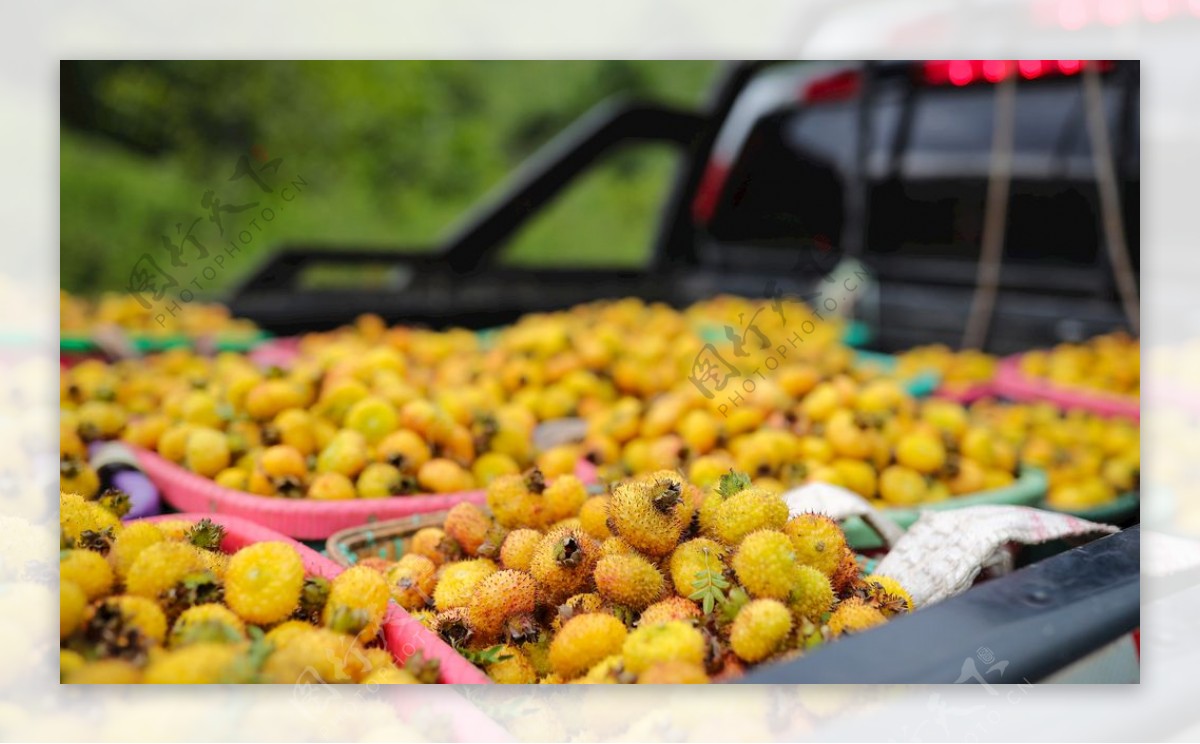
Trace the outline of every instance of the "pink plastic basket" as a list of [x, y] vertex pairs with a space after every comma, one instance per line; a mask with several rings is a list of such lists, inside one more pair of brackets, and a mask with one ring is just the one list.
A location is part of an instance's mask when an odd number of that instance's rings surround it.
[[933, 393], [933, 397], [953, 401], [965, 405], [986, 397], [994, 395], [992, 381], [965, 386], [947, 386], [943, 384]]
[[1140, 402], [1136, 400], [1058, 386], [1045, 381], [1028, 377], [1020, 369], [1021, 355], [1014, 355], [1001, 360], [993, 386], [995, 394], [1019, 401], [1046, 401], [1065, 409], [1083, 409], [1102, 416], [1127, 418], [1140, 422]]
[[[391, 602], [383, 627], [384, 638], [390, 651], [399, 664], [419, 651], [427, 659], [438, 659], [442, 682], [448, 684], [490, 684], [491, 680], [477, 668], [400, 607]], [[309, 575], [332, 579], [346, 569], [312, 549], [284, 535], [243, 518], [226, 514], [180, 513], [151, 517], [136, 521], [157, 522], [168, 520], [197, 521], [208, 518], [224, 527], [226, 531], [221, 547], [222, 552], [231, 554], [244, 547], [255, 543], [272, 541], [287, 543], [297, 551]]]
[[251, 350], [248, 355], [251, 361], [261, 368], [278, 367], [287, 369], [299, 354], [300, 337], [281, 337], [266, 342]]
[[[134, 448], [141, 467], [159, 489], [165, 501], [180, 511], [210, 514], [228, 514], [244, 518], [294, 538], [305, 540], [323, 540], [339, 530], [364, 524], [446, 510], [463, 501], [479, 504], [486, 503], [486, 491], [478, 490], [448, 494], [403, 496], [384, 499], [357, 499], [342, 501], [321, 501], [267, 497], [229, 489], [183, 468], [148, 450]], [[577, 476], [588, 486], [596, 480], [595, 466], [581, 460], [576, 469]]]

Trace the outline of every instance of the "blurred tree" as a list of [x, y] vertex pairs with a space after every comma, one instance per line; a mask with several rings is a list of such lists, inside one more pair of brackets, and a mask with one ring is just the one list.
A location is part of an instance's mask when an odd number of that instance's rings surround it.
[[[103, 61], [61, 63], [61, 280], [64, 288], [85, 293], [123, 287], [134, 262], [178, 222], [196, 216], [201, 194], [226, 182], [238, 157], [256, 145], [285, 160], [287, 173], [301, 173], [309, 183], [302, 209], [274, 222], [256, 251], [288, 241], [420, 247], [431, 243], [460, 213], [537, 148], [589, 108], [614, 93], [693, 105], [700, 101], [716, 65], [702, 62], [517, 62], [416, 61], [396, 62]], [[628, 212], [630, 193], [643, 200], [663, 197], [651, 182], [665, 179], [666, 168], [642, 169], [643, 156], [623, 156], [616, 175], [587, 190], [593, 209], [614, 214], [600, 235], [584, 235], [569, 225], [536, 231], [519, 254], [532, 260], [566, 246], [582, 254], [606, 255], [605, 245], [645, 238], [624, 233], [619, 216]], [[251, 265], [249, 259], [221, 279], [226, 286]]]

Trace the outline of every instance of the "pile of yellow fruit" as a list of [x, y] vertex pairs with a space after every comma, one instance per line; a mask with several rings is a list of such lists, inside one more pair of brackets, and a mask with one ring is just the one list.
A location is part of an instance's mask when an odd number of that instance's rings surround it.
[[977, 350], [967, 349], [955, 351], [942, 344], [934, 344], [925, 346], [914, 347], [897, 355], [897, 373], [901, 378], [909, 379], [925, 372], [937, 373], [941, 386], [952, 389], [963, 389], [990, 381], [995, 376], [997, 361], [994, 356]]
[[209, 520], [120, 523], [128, 498], [116, 493], [96, 501], [63, 491], [60, 501], [60, 676], [66, 683], [274, 683], [357, 682], [367, 684], [408, 684], [438, 681], [438, 663], [415, 658], [400, 668], [389, 651], [377, 644], [390, 593], [382, 576], [366, 567], [353, 567], [331, 580], [306, 575], [302, 559], [290, 543], [258, 542], [229, 555], [220, 552], [225, 530]]
[[[898, 380], [929, 360], [957, 359], [953, 380], [975, 379], [992, 360], [928, 346], [902, 358], [898, 377], [855, 368], [853, 351], [841, 343], [838, 323], [824, 321], [800, 303], [718, 297], [681, 311], [632, 299], [581, 305], [562, 312], [527, 315], [486, 342], [473, 332], [388, 328], [378, 316], [363, 316], [352, 326], [301, 338], [298, 355], [287, 370], [261, 370], [245, 356], [227, 353], [211, 359], [178, 350], [136, 361], [83, 363], [62, 374], [62, 477], [81, 493], [93, 494], [99, 485], [82, 456], [86, 440], [119, 438], [145, 448], [230, 488], [265, 496], [332, 500], [467, 491], [536, 465], [549, 477], [572, 472], [580, 456], [591, 460], [607, 482], [647, 472], [679, 468], [697, 486], [708, 487], [732, 468], [747, 473], [758, 486], [778, 490], [816, 480], [841, 485], [883, 505], [911, 506], [1011, 484], [1021, 463], [1025, 441], [998, 430], [993, 416], [981, 417], [955, 402], [913, 399]], [[1058, 473], [1093, 474], [1092, 463], [1105, 452], [1068, 425], [1051, 474], [1056, 484], [1096, 481]], [[532, 434], [538, 422], [580, 416], [588, 425], [585, 441], [536, 452]], [[1137, 459], [1126, 455], [1122, 462], [1137, 468]], [[1129, 479], [1111, 479], [1114, 490]]]
[[[60, 446], [63, 479], [88, 470], [81, 460], [85, 441], [118, 438], [158, 454], [226, 487], [264, 496], [329, 500], [387, 497], [420, 492], [446, 493], [468, 490], [499, 473], [516, 472], [532, 463], [531, 438], [536, 419], [523, 407], [505, 404], [482, 388], [443, 386], [429, 398], [399, 349], [380, 345], [364, 355], [349, 355], [327, 366], [303, 359], [286, 372], [260, 370], [244, 356], [226, 352], [211, 360], [183, 350], [109, 365], [98, 361], [86, 361], [62, 373]], [[80, 484], [79, 492], [92, 493], [95, 486]]]
[[548, 481], [538, 469], [494, 479], [487, 489], [489, 511], [465, 502], [449, 511], [442, 526], [422, 528], [411, 537], [407, 553], [396, 562], [363, 561], [384, 575], [393, 599], [498, 682], [506, 683], [699, 683], [735, 678], [756, 664], [799, 656], [812, 647], [886, 622], [889, 617], [914, 609], [910, 594], [891, 577], [864, 575], [836, 522], [812, 513], [793, 517], [779, 494], [751, 484], [746, 476], [727, 472], [716, 488], [701, 489], [671, 470], [647, 473], [614, 485], [609, 494], [590, 496], [571, 474]]
[[1140, 398], [1140, 342], [1121, 331], [1095, 337], [1081, 344], [1061, 344], [1049, 350], [1035, 350], [1022, 355], [1020, 370], [1029, 377], [1040, 378], [1062, 387], [1082, 389], [1131, 398]]
[[1052, 507], [1067, 510], [1083, 510], [1105, 504], [1124, 494], [1138, 489], [1140, 481], [1140, 432], [1138, 423], [1122, 419], [1101, 417], [1079, 410], [1064, 412], [1047, 403], [1009, 405], [982, 400], [972, 407], [972, 418], [995, 433], [996, 437], [1018, 451], [1021, 461], [1046, 470], [1049, 482], [1047, 502]]
[[64, 290], [60, 290], [60, 331], [65, 335], [87, 335], [100, 328], [117, 327], [129, 333], [160, 337], [180, 334], [192, 337], [211, 336], [253, 336], [259, 331], [254, 323], [248, 320], [232, 317], [227, 307], [219, 303], [206, 303], [195, 301], [183, 304], [174, 312], [165, 312], [157, 308], [147, 308], [133, 296], [127, 293], [106, 293], [96, 301], [74, 296]]

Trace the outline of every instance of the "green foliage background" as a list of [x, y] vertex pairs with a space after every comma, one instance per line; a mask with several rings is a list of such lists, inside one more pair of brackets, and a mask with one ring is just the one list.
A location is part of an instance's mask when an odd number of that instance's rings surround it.
[[[615, 93], [689, 106], [701, 103], [716, 71], [715, 63], [627, 61], [513, 62], [410, 61], [400, 62], [167, 62], [64, 62], [62, 78], [61, 183], [61, 285], [85, 295], [125, 287], [133, 264], [146, 251], [166, 262], [159, 237], [208, 213], [200, 204], [201, 195], [211, 188], [229, 204], [251, 194], [227, 182], [238, 157], [256, 144], [284, 160], [279, 176], [299, 174], [309, 183], [296, 207], [267, 225], [251, 251], [217, 279], [220, 289], [228, 286], [272, 248], [288, 242], [417, 249], [430, 246], [472, 205], [531, 153], [592, 106]], [[515, 263], [634, 265], [644, 260], [655, 215], [676, 161], [665, 149], [641, 147], [621, 155], [581, 180], [505, 249], [504, 259]]]

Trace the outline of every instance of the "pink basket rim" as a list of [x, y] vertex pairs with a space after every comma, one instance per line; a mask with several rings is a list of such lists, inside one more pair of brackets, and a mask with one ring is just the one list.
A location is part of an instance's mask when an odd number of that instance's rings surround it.
[[[343, 501], [319, 501], [260, 496], [223, 487], [211, 480], [193, 473], [149, 450], [132, 447], [142, 468], [159, 489], [164, 500], [181, 511], [223, 513], [243, 517], [295, 538], [319, 540], [348, 527], [446, 510], [463, 501], [481, 504], [486, 503], [486, 491], [481, 489], [456, 493], [407, 496], [384, 499], [355, 499]], [[576, 466], [576, 475], [588, 486], [596, 481], [596, 468], [582, 458]]]
[[[419, 649], [427, 658], [438, 658], [443, 684], [492, 684], [487, 676], [394, 602], [390, 602], [382, 629], [389, 649], [400, 664]], [[307, 573], [332, 580], [346, 569], [318, 552], [276, 531], [242, 518], [227, 514], [188, 513], [184, 512], [143, 518], [131, 521], [152, 523], [176, 520], [195, 522], [207, 518], [224, 527], [227, 532], [221, 546], [223, 552], [232, 554], [243, 547], [260, 542], [283, 542], [294, 548], [300, 556]]]
[[962, 404], [967, 404], [983, 398], [995, 395], [992, 380], [963, 386], [949, 386], [943, 383], [934, 391], [933, 397], [948, 400]]
[[297, 336], [275, 338], [260, 344], [249, 352], [248, 356], [252, 362], [261, 367], [278, 367], [285, 368], [291, 365], [299, 355], [301, 337]]
[[1002, 359], [995, 380], [994, 389], [997, 394], [1023, 401], [1042, 400], [1050, 402], [1062, 408], [1074, 408], [1087, 410], [1099, 415], [1129, 418], [1140, 422], [1140, 401], [1136, 400], [1066, 388], [1026, 376], [1019, 368], [1023, 353]]

